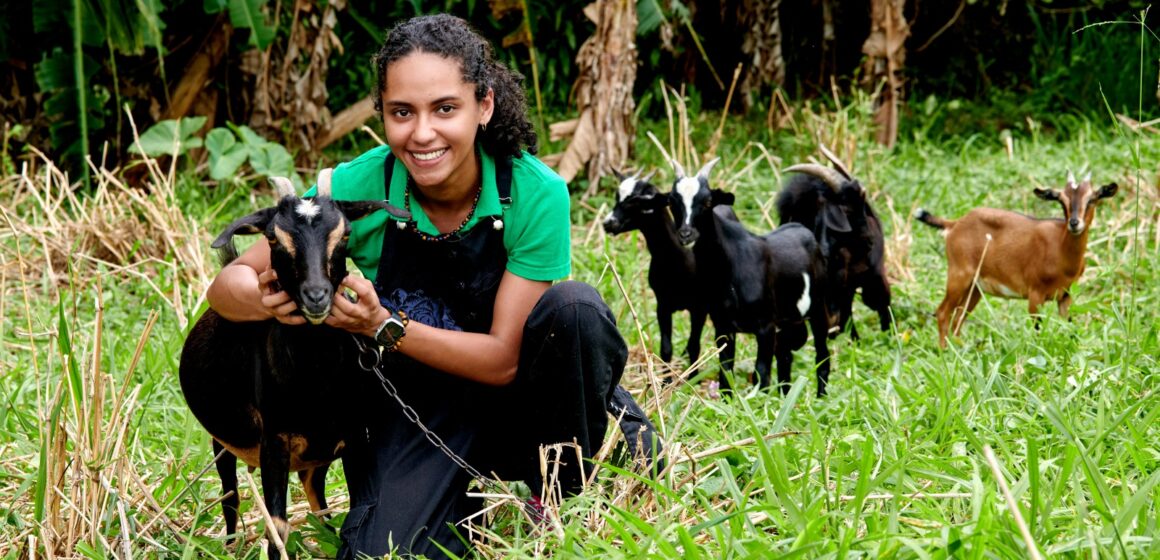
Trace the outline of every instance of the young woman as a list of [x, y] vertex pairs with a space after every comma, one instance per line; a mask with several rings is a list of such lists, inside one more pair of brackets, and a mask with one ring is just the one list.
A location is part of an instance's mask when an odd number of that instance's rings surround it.
[[[352, 258], [367, 279], [350, 277], [343, 283], [357, 294], [357, 303], [336, 296], [328, 325], [377, 339], [384, 349], [384, 370], [405, 403], [456, 453], [484, 472], [527, 482], [537, 496], [542, 489], [537, 449], [543, 443], [578, 442], [584, 457], [591, 457], [602, 443], [610, 409], [619, 417], [632, 449], [640, 431], [647, 445], [659, 445], [651, 424], [618, 384], [627, 353], [611, 312], [592, 287], [576, 282], [552, 283], [570, 274], [569, 194], [563, 180], [534, 157], [537, 137], [528, 119], [522, 77], [495, 60], [491, 46], [460, 19], [446, 15], [417, 17], [395, 26], [374, 61], [378, 77], [376, 107], [381, 113], [388, 143], [334, 170], [333, 197], [350, 200], [383, 199], [412, 212], [404, 222], [381, 212], [353, 223], [349, 243]], [[441, 547], [459, 555], [468, 547], [455, 526], [480, 508], [464, 495], [471, 477], [430, 441], [385, 392], [376, 377], [368, 374], [349, 407], [357, 421], [342, 457], [352, 503], [342, 530], [342, 558], [398, 552], [442, 557]], [[259, 242], [219, 274], [207, 294], [212, 307], [228, 319], [303, 322], [288, 294], [271, 291], [270, 247]], [[561, 480], [567, 492], [580, 488], [582, 466], [565, 454]]]

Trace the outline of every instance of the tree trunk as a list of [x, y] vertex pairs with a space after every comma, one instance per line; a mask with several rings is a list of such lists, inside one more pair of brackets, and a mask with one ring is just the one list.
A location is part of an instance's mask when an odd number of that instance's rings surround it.
[[569, 182], [586, 165], [589, 184], [585, 197], [595, 194], [600, 179], [612, 166], [621, 167], [628, 161], [635, 132], [631, 119], [635, 108], [632, 92], [636, 75], [637, 53], [634, 40], [637, 23], [635, 2], [627, 0], [597, 0], [585, 8], [584, 12], [596, 25], [595, 33], [582, 44], [576, 59], [581, 73], [574, 87], [577, 106], [580, 112], [579, 123], [572, 135], [572, 141], [560, 159], [556, 171]]
[[905, 0], [871, 0], [871, 32], [863, 46], [863, 51], [867, 56], [863, 71], [869, 86], [873, 89], [882, 88], [875, 102], [877, 106], [875, 120], [878, 125], [877, 142], [892, 147], [897, 139], [898, 127], [898, 111], [903, 85], [902, 73], [905, 61], [905, 41], [909, 34], [909, 26], [903, 15]]
[[325, 135], [322, 130], [331, 120], [331, 114], [327, 106], [328, 94], [326, 83], [330, 53], [335, 50], [342, 52], [342, 45], [334, 31], [337, 20], [337, 11], [345, 8], [346, 2], [341, 0], [323, 3], [321, 7], [308, 0], [294, 0], [288, 41], [277, 42], [264, 51], [251, 51], [243, 63], [243, 71], [254, 76], [253, 103], [249, 121], [250, 126], [270, 137], [283, 138], [284, 130], [295, 131], [294, 135], [283, 139], [289, 148], [299, 147], [301, 156], [312, 159], [318, 155], [319, 147], [315, 140]]
[[366, 97], [335, 115], [330, 121], [324, 124], [313, 144], [316, 150], [321, 150], [346, 135], [360, 127], [377, 114], [374, 108], [374, 100], [370, 97]]
[[785, 74], [785, 62], [782, 56], [782, 36], [780, 22], [780, 8], [781, 0], [744, 0], [741, 9], [740, 20], [743, 26], [747, 28], [746, 36], [742, 44], [742, 51], [748, 60], [748, 69], [739, 87], [742, 101], [747, 111], [753, 104], [755, 99], [759, 97], [764, 86], [778, 87], [784, 84]]
[[181, 78], [170, 97], [170, 103], [157, 120], [177, 119], [187, 115], [199, 97], [208, 91], [207, 86], [213, 71], [223, 58], [228, 50], [232, 27], [225, 17], [219, 17], [214, 27], [207, 36], [198, 51], [188, 62]]

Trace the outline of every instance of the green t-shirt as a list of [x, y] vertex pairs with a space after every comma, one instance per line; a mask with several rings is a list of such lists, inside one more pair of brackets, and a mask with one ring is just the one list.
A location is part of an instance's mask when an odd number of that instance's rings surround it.
[[[503, 238], [508, 258], [506, 269], [516, 275], [534, 281], [551, 281], [563, 278], [570, 274], [570, 200], [565, 180], [529, 153], [512, 160], [511, 203], [505, 207], [500, 202], [496, 183], [494, 159], [480, 149], [483, 180], [479, 203], [462, 231], [466, 232], [480, 223], [480, 217], [503, 214]], [[390, 147], [379, 146], [336, 168], [332, 177], [332, 196], [337, 200], [381, 200], [384, 192], [383, 166]], [[378, 211], [352, 223], [348, 247], [352, 260], [368, 279], [375, 280], [381, 256], [384, 227], [395, 227], [398, 220], [384, 211]], [[402, 208], [408, 173], [403, 163], [396, 158], [389, 198], [392, 204]], [[419, 230], [430, 235], [440, 234], [418, 204], [412, 204], [410, 210]]]

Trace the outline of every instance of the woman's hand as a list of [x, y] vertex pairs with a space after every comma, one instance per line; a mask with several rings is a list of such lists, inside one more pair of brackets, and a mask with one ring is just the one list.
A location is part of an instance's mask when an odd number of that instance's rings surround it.
[[[336, 292], [330, 314], [325, 321], [327, 325], [370, 337], [374, 337], [380, 325], [390, 316], [390, 312], [381, 306], [379, 299], [372, 283], [365, 278], [349, 275], [341, 283], [339, 291]], [[356, 295], [358, 299], [354, 302], [350, 301], [341, 291], [342, 287], [350, 288]]]
[[300, 325], [306, 323], [306, 319], [300, 314], [294, 314], [298, 307], [289, 294], [282, 290], [275, 291], [277, 276], [276, 272], [271, 268], [267, 268], [258, 275], [258, 285], [261, 296], [261, 303], [266, 309], [272, 318], [284, 324], [291, 325]]

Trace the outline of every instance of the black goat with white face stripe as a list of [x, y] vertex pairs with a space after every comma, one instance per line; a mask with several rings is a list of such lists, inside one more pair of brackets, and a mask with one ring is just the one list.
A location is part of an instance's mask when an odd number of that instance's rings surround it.
[[690, 333], [686, 348], [690, 364], [696, 363], [700, 353], [700, 338], [707, 314], [706, 307], [695, 286], [696, 264], [692, 251], [682, 245], [677, 238], [677, 229], [668, 210], [669, 198], [650, 182], [651, 174], [641, 178], [635, 175], [627, 176], [613, 170], [618, 180], [617, 203], [603, 225], [606, 232], [613, 235], [638, 229], [644, 237], [651, 257], [648, 275], [648, 282], [656, 297], [657, 319], [661, 337], [660, 358], [670, 364], [672, 357], [672, 315], [681, 310], [690, 310]]
[[[755, 367], [761, 388], [770, 386], [771, 361], [776, 355], [778, 380], [783, 394], [788, 392], [794, 351], [804, 345], [808, 336], [806, 321], [814, 334], [818, 396], [825, 396], [830, 367], [826, 336], [827, 324], [823, 293], [824, 267], [816, 240], [808, 229], [795, 224], [782, 227], [761, 237], [751, 233], [739, 222], [722, 219], [713, 209], [720, 206], [733, 204], [733, 194], [709, 187], [709, 173], [718, 160], [709, 161], [694, 177], [686, 176], [682, 167], [673, 161], [676, 177], [671, 197], [671, 209], [679, 228], [678, 234], [683, 243], [693, 243], [693, 252], [698, 266], [697, 287], [706, 301], [719, 339], [724, 338], [725, 346], [720, 355], [723, 372], [731, 373], [735, 352], [735, 335], [739, 332], [756, 334], [758, 346]], [[722, 375], [722, 389], [729, 390], [728, 376]]]
[[[343, 202], [329, 198], [329, 168], [319, 176], [319, 195], [312, 199], [297, 198], [288, 179], [273, 179], [280, 196], [277, 206], [257, 211], [230, 224], [213, 243], [227, 261], [237, 257], [231, 238], [237, 234], [263, 234], [270, 247], [272, 266], [282, 287], [293, 299], [310, 324], [291, 326], [274, 321], [231, 322], [210, 308], [195, 323], [186, 339], [180, 360], [180, 384], [190, 410], [212, 437], [214, 452], [222, 454], [216, 463], [225, 496], [222, 501], [227, 536], [236, 532], [238, 506], [236, 464], [238, 457], [251, 467], [261, 467], [263, 499], [283, 540], [289, 532], [286, 518], [288, 473], [297, 471], [313, 511], [325, 509], [324, 482], [328, 465], [342, 453], [347, 426], [338, 405], [350, 396], [349, 382], [358, 371], [356, 342], [350, 333], [321, 324], [329, 313], [334, 294], [347, 273], [345, 263], [349, 223], [381, 208], [400, 216], [408, 214], [381, 201]], [[271, 544], [268, 555], [275, 558], [279, 551]]]

